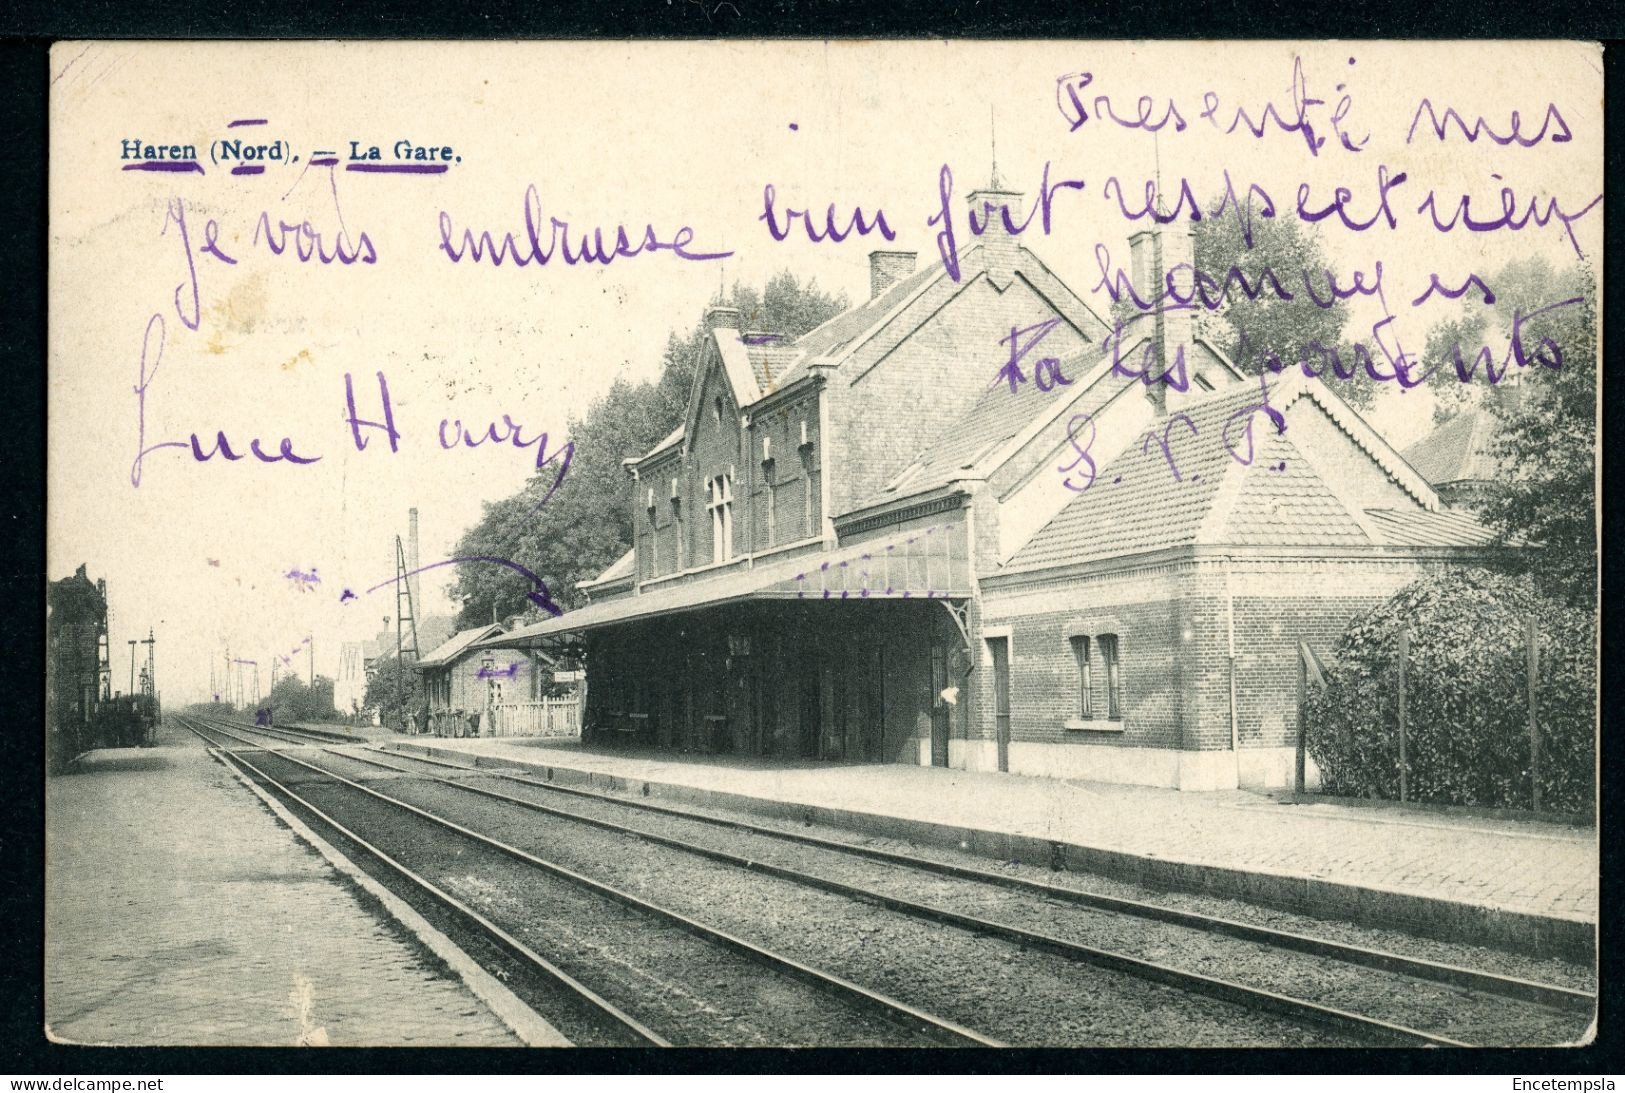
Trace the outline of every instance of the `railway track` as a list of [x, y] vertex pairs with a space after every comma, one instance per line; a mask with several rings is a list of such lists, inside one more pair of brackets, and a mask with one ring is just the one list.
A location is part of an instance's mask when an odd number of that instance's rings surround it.
[[[222, 760], [241, 768], [320, 825], [386, 868], [397, 879], [458, 917], [463, 931], [501, 948], [570, 999], [576, 1009], [592, 1015], [587, 1042], [665, 1046], [691, 1042], [738, 1046], [739, 1017], [718, 1010], [711, 1000], [702, 1000], [703, 1021], [729, 1025], [722, 1039], [695, 1038], [694, 1021], [673, 1021], [672, 1014], [634, 1015], [639, 999], [611, 1000], [612, 992], [584, 981], [597, 967], [566, 969], [557, 957], [544, 956], [511, 929], [401, 860], [400, 848], [380, 846], [344, 824], [298, 783], [267, 768], [278, 762], [317, 776], [315, 784], [338, 785], [389, 807], [394, 823], [403, 813], [440, 833], [448, 832], [481, 850], [523, 864], [535, 873], [563, 882], [590, 898], [565, 902], [579, 914], [603, 916], [606, 902], [633, 912], [624, 918], [630, 934], [685, 933], [702, 944], [685, 946], [668, 936], [651, 941], [646, 935], [637, 945], [654, 964], [674, 952], [687, 958], [684, 972], [750, 983], [739, 992], [754, 999], [766, 993], [791, 1011], [821, 1009], [823, 1025], [846, 1036], [817, 1042], [880, 1045], [1004, 1046], [997, 1040], [789, 958], [540, 857], [252, 740], [247, 733], [282, 738], [257, 728], [192, 717], [182, 723], [214, 748]], [[253, 761], [221, 742], [223, 737], [263, 753]], [[663, 1017], [689, 1034], [671, 1035], [656, 1029]], [[627, 994], [626, 976], [615, 987]], [[797, 1043], [789, 1029], [787, 1037], [781, 1043]], [[557, 1024], [552, 1011], [540, 1015]], [[664, 950], [658, 958], [647, 950]]]
[[[435, 757], [390, 750], [391, 757], [422, 765], [530, 787], [556, 796], [723, 829], [946, 877], [1027, 893], [1073, 905], [1160, 922], [1359, 966], [1581, 1014], [1593, 1014], [1598, 1001], [1594, 992], [1391, 952], [1248, 923], [1011, 875], [897, 851], [852, 843], [618, 795], [564, 785], [497, 768], [472, 766]], [[382, 761], [340, 753], [360, 761], [386, 766]], [[480, 787], [458, 784], [469, 792], [488, 793]]]
[[[385, 773], [372, 775], [446, 787], [489, 801], [638, 840], [659, 847], [941, 925], [1240, 1006], [1331, 1029], [1358, 1042], [1467, 1047], [1468, 1040], [1295, 995], [1291, 989], [1242, 982], [1082, 940], [1077, 930], [1042, 930], [946, 905], [955, 902], [985, 904], [987, 890], [1013, 894], [1011, 898], [1041, 901], [1036, 910], [1061, 904], [1080, 916], [1146, 920], [1161, 930], [1222, 938], [1228, 944], [1267, 951], [1274, 961], [1289, 953], [1316, 978], [1326, 963], [1372, 978], [1403, 1000], [1408, 989], [1445, 990], [1491, 1010], [1498, 1003], [1573, 1016], [1591, 1014], [1596, 997], [1588, 992], [1390, 953], [1025, 879], [954, 864], [551, 783], [508, 772], [391, 752], [391, 761], [334, 749], [317, 740], [323, 755]], [[285, 757], [313, 774], [341, 780], [407, 809], [415, 807], [305, 760]], [[468, 782], [468, 777], [526, 787], [522, 797]], [[264, 731], [239, 725], [215, 726], [241, 743], [261, 747], [240, 734]], [[868, 885], [851, 883], [854, 861], [875, 880]], [[773, 840], [785, 853], [762, 853], [762, 839]], [[666, 827], [658, 832], [634, 819], [656, 819]], [[935, 888], [938, 898], [922, 899]], [[703, 838], [705, 830], [722, 838]]]

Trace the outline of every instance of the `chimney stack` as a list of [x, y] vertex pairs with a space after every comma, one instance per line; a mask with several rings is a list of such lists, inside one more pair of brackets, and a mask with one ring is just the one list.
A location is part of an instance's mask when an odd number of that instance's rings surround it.
[[914, 272], [917, 260], [917, 251], [889, 251], [875, 250], [869, 254], [870, 265], [871, 299], [877, 298], [894, 284], [902, 280]]
[[736, 308], [720, 305], [715, 305], [708, 308], [705, 313], [704, 322], [706, 331], [713, 331], [720, 328], [738, 330], [740, 326], [741, 312]]
[[[1188, 372], [1191, 348], [1194, 338], [1194, 313], [1200, 302], [1195, 293], [1195, 276], [1193, 242], [1188, 223], [1176, 221], [1131, 235], [1131, 274], [1135, 293], [1151, 311], [1152, 323], [1149, 333], [1154, 348], [1152, 359], [1157, 375], [1165, 375], [1184, 354]], [[1167, 406], [1165, 384], [1155, 383], [1147, 393], [1160, 412]]]
[[414, 620], [422, 618], [423, 614], [419, 585], [419, 579], [416, 573], [420, 565], [419, 544], [419, 526], [418, 511], [416, 507], [411, 507], [409, 515], [409, 541], [407, 562], [408, 572], [413, 575], [408, 578]]
[[984, 266], [990, 280], [1001, 291], [1007, 287], [1014, 275], [1019, 249], [1018, 234], [1025, 226], [1022, 194], [999, 188], [996, 182], [988, 187], [976, 190], [969, 195], [971, 237], [979, 240], [983, 248]]

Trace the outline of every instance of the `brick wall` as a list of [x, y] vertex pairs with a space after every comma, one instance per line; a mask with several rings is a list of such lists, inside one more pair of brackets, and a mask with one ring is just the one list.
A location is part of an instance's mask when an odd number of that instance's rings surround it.
[[[1230, 585], [1235, 614], [1236, 648], [1237, 731], [1241, 747], [1286, 747], [1296, 743], [1298, 641], [1307, 642], [1318, 655], [1329, 661], [1342, 634], [1352, 620], [1389, 599], [1398, 590], [1440, 563], [1401, 556], [1385, 559], [1238, 560], [1231, 562]], [[1227, 651], [1223, 642], [1202, 642], [1198, 670], [1201, 686], [1197, 734], [1201, 747], [1229, 747]], [[1223, 562], [1203, 563], [1192, 579], [1192, 609], [1215, 620], [1222, 635], [1225, 607]]]
[[[1230, 610], [1234, 612], [1238, 738], [1241, 748], [1289, 747], [1296, 741], [1297, 643], [1303, 641], [1328, 660], [1347, 625], [1434, 566], [1453, 563], [1412, 555], [1359, 558], [1239, 558], [1226, 563], [1223, 559], [1197, 560], [1094, 576], [1059, 578], [1038, 586], [984, 589], [984, 625], [1011, 629], [1011, 728], [1013, 741], [1213, 750], [1230, 747]], [[1124, 729], [1120, 735], [1066, 729], [1063, 722], [1079, 713], [1079, 675], [1068, 638], [1075, 632], [1091, 637], [1094, 717], [1104, 717], [1104, 671], [1097, 638], [1105, 631], [1119, 634]], [[976, 695], [974, 736], [991, 736], [993, 717], [990, 678]]]
[[[928, 316], [924, 321], [895, 322], [844, 364], [834, 385], [853, 384], [839, 399], [837, 477], [832, 480], [831, 506], [839, 514], [872, 499], [923, 450], [966, 413], [994, 380], [1008, 359], [1009, 347], [1001, 344], [1013, 327], [1028, 327], [1056, 314], [1050, 304], [1019, 276], [1001, 294], [982, 276], [961, 287], [944, 278], [909, 313]], [[1086, 342], [1065, 322], [1051, 331], [1026, 362], [1033, 365], [1040, 356], [1061, 356], [1081, 348]]]
[[[1015, 742], [1112, 744], [1130, 747], [1181, 748], [1189, 698], [1189, 673], [1186, 608], [1180, 596], [1184, 582], [1183, 571], [1163, 568], [1095, 578], [1058, 580], [1041, 589], [1021, 591], [985, 590], [981, 617], [986, 626], [1011, 628], [1011, 738]], [[1067, 730], [1064, 722], [1080, 717], [1080, 676], [1070, 640], [1073, 633], [1089, 637], [1092, 662], [1092, 703], [1095, 719], [1106, 719], [1106, 675], [1098, 637], [1107, 632], [1118, 636], [1123, 730], [1120, 734]], [[985, 680], [977, 699], [977, 714], [984, 727], [975, 736], [990, 737], [992, 717], [991, 680]]]
[[[752, 417], [748, 440], [751, 460], [751, 501], [754, 511], [754, 550], [764, 550], [819, 534], [820, 528], [820, 463], [821, 451], [817, 394], [813, 393]], [[770, 440], [771, 466], [762, 462], [763, 438]], [[807, 444], [802, 446], [803, 422]]]

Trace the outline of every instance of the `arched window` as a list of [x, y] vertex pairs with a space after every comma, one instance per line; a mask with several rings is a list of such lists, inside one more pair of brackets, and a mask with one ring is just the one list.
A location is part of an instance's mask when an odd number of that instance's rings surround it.
[[1107, 718], [1119, 721], [1122, 717], [1123, 703], [1120, 661], [1120, 644], [1118, 636], [1114, 634], [1103, 634], [1098, 636], [1098, 642], [1105, 673], [1107, 709]]
[[1083, 635], [1075, 635], [1070, 638], [1072, 650], [1077, 667], [1078, 691], [1079, 696], [1078, 715], [1083, 721], [1093, 718], [1092, 693], [1092, 674], [1090, 652], [1090, 638]]

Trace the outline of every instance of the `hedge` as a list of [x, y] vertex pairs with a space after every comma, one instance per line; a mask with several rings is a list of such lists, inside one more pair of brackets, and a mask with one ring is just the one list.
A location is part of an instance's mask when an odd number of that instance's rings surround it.
[[1543, 810], [1589, 814], [1593, 808], [1596, 775], [1595, 616], [1539, 597], [1528, 580], [1477, 569], [1456, 570], [1420, 579], [1350, 625], [1339, 642], [1324, 688], [1310, 688], [1305, 744], [1321, 771], [1323, 792], [1346, 796], [1399, 799], [1397, 649], [1401, 627], [1410, 631], [1410, 661], [1406, 675], [1408, 799], [1432, 803], [1526, 809], [1532, 806], [1525, 628], [1528, 617], [1537, 619], [1540, 657], [1536, 719], [1541, 739], [1541, 803]]

